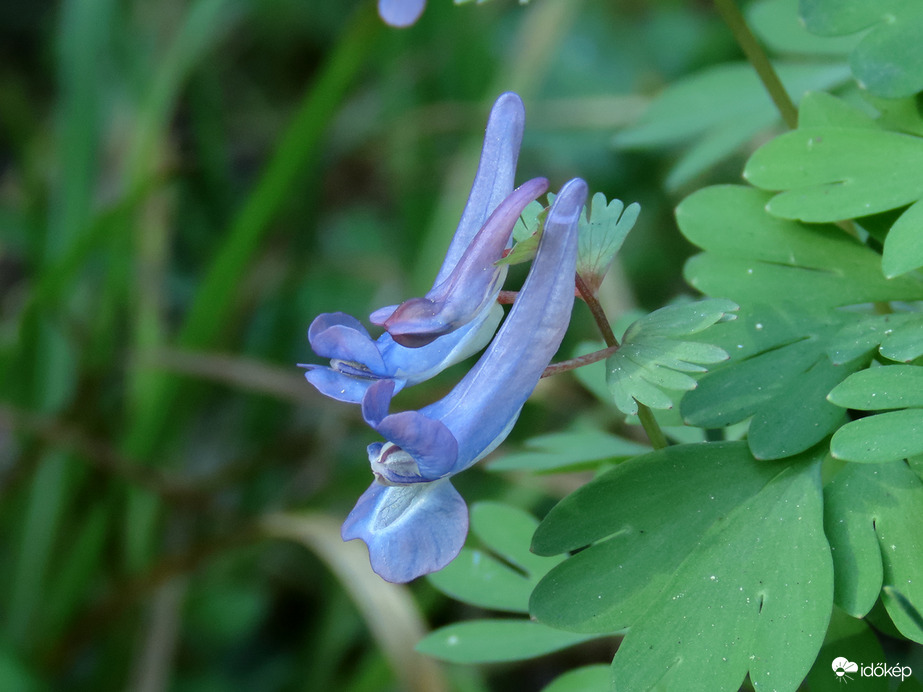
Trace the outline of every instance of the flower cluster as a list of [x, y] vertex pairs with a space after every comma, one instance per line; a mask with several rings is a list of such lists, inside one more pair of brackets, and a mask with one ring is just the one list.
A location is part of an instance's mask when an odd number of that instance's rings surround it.
[[[306, 377], [319, 391], [338, 400], [360, 403], [364, 420], [386, 440], [367, 447], [374, 480], [346, 519], [342, 529], [343, 540], [360, 538], [367, 544], [373, 570], [389, 582], [405, 582], [442, 568], [458, 554], [466, 538], [468, 522], [466, 504], [449, 480], [491, 452], [505, 439], [565, 334], [573, 304], [578, 224], [588, 191], [585, 182], [576, 178], [563, 186], [548, 212], [538, 249], [523, 287], [503, 324], [497, 329], [503, 311], [496, 302], [507, 268], [497, 262], [511, 242], [512, 231], [524, 207], [547, 191], [547, 180], [537, 177], [512, 190], [524, 121], [522, 101], [509, 92], [497, 100], [489, 118], [480, 164], [465, 211], [435, 282], [427, 295], [374, 311], [370, 320], [387, 331], [374, 341], [359, 321], [340, 312], [318, 316], [308, 330], [309, 341], [317, 354], [330, 358], [330, 367], [308, 366]], [[489, 345], [475, 365], [444, 398], [417, 411], [389, 412], [391, 397], [401, 388], [424, 380], [484, 347]]]

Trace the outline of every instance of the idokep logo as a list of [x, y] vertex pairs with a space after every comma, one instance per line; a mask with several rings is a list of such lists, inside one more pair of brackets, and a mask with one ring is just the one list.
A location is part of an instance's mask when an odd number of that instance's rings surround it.
[[850, 661], [844, 657], [837, 657], [832, 662], [831, 666], [839, 682], [846, 682], [854, 679], [856, 672], [861, 677], [870, 677], [874, 678], [889, 677], [898, 678], [902, 681], [912, 674], [912, 669], [908, 666], [899, 665], [890, 666], [884, 663], [866, 664], [859, 664]]
[[859, 668], [858, 664], [851, 662], [844, 657], [836, 657], [832, 663], [832, 668], [839, 681], [843, 681], [852, 680], [852, 676], [848, 674], [858, 672]]

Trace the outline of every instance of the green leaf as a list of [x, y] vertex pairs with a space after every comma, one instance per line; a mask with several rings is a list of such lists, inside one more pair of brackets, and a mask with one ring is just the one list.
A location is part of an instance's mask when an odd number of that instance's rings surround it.
[[591, 288], [598, 289], [629, 232], [634, 225], [640, 213], [640, 204], [634, 203], [626, 207], [618, 198], [608, 202], [602, 193], [596, 193], [581, 215], [580, 222], [578, 248], [577, 272]]
[[621, 689], [651, 689], [660, 682], [664, 689], [737, 691], [748, 669], [759, 688], [769, 678], [776, 689], [795, 689], [813, 662], [829, 617], [833, 591], [833, 577], [829, 549], [823, 534], [818, 457], [806, 455], [788, 464], [758, 462], [750, 455], [744, 442], [670, 447], [623, 463], [572, 494], [552, 510], [537, 530], [533, 548], [543, 553], [571, 550], [595, 542], [552, 570], [532, 592], [532, 615], [554, 626], [587, 632], [630, 628], [613, 661], [613, 676]]
[[707, 369], [702, 365], [718, 363], [728, 358], [727, 352], [711, 344], [685, 340], [681, 338], [699, 333], [713, 324], [733, 318], [732, 312], [737, 309], [737, 305], [727, 300], [713, 299], [664, 307], [636, 321], [626, 330], [620, 348], [606, 360], [606, 383], [617, 407], [626, 414], [636, 414], [639, 402], [653, 408], [664, 409], [673, 407], [672, 398], [661, 390], [690, 390], [696, 387], [696, 380], [685, 373], [703, 373]]
[[543, 688], [542, 692], [610, 692], [611, 687], [610, 682], [610, 665], [598, 664], [573, 669], [559, 676], [550, 684]]
[[767, 295], [778, 301], [803, 302], [805, 296], [811, 296], [811, 304], [817, 308], [834, 307], [879, 301], [923, 299], [923, 283], [908, 277], [887, 280], [881, 273], [880, 255], [834, 226], [807, 225], [769, 215], [765, 207], [772, 194], [741, 186], [714, 186], [700, 190], [686, 198], [677, 208], [676, 215], [680, 230], [692, 242], [707, 251], [687, 261], [684, 273], [690, 284], [707, 295], [729, 298], [741, 304], [765, 302]]
[[686, 424], [708, 428], [719, 428], [751, 419], [748, 440], [752, 453], [759, 459], [778, 459], [805, 451], [835, 430], [845, 419], [845, 411], [827, 401], [826, 396], [833, 387], [867, 362], [868, 357], [840, 365], [833, 364], [826, 354], [831, 338], [850, 315], [803, 311], [795, 305], [750, 305], [736, 321], [713, 330], [712, 340], [733, 354], [731, 362], [702, 377], [694, 391], [686, 395], [681, 404], [681, 411]]
[[748, 23], [756, 34], [768, 48], [776, 52], [806, 55], [829, 56], [842, 56], [850, 52], [860, 40], [859, 36], [834, 37], [820, 36], [810, 33], [798, 16], [798, 0], [759, 0], [748, 7], [746, 12]]
[[633, 625], [660, 594], [671, 574], [696, 546], [709, 527], [724, 520], [731, 510], [753, 496], [785, 467], [755, 461], [742, 442], [674, 446], [632, 459], [606, 472], [560, 501], [540, 524], [533, 540], [533, 551], [548, 556], [589, 546], [551, 570], [532, 593], [531, 612], [541, 621], [558, 628], [584, 632], [616, 631]]
[[497, 620], [493, 618], [456, 623], [439, 629], [429, 634], [417, 644], [416, 651], [453, 663], [486, 663], [529, 659], [560, 650], [594, 638], [596, 635], [583, 635], [555, 630], [527, 620], [515, 619]]
[[[533, 201], [526, 206], [514, 228], [513, 233], [514, 245], [506, 255], [494, 263], [497, 265], [512, 265], [531, 261], [536, 254], [547, 214], [547, 208], [537, 201]], [[549, 194], [549, 205], [554, 198], [554, 194]]]
[[663, 689], [737, 691], [747, 671], [756, 690], [796, 690], [814, 661], [828, 624], [833, 593], [833, 573], [829, 547], [823, 533], [821, 492], [817, 464], [786, 468], [755, 496], [734, 509], [703, 536], [699, 545], [674, 573], [659, 598], [628, 633], [613, 660], [613, 677], [626, 689], [649, 689], [659, 682]]
[[747, 162], [743, 176], [759, 188], [784, 191], [769, 200], [767, 209], [773, 214], [782, 218], [816, 222], [838, 221], [894, 209], [917, 201], [923, 193], [923, 138], [901, 133], [866, 128], [810, 127], [785, 133], [760, 147]]
[[[656, 97], [637, 124], [620, 132], [614, 139], [616, 146], [624, 148], [643, 148], [667, 146], [687, 141], [693, 141], [694, 147], [682, 157], [668, 179], [671, 186], [681, 185], [720, 160], [726, 158], [761, 131], [766, 129], [779, 119], [765, 90], [748, 63], [730, 63], [712, 67], [670, 85]], [[778, 64], [777, 71], [788, 91], [797, 103], [805, 92], [830, 88], [848, 79], [848, 69], [840, 65]]]
[[894, 365], [867, 369], [852, 374], [829, 393], [828, 400], [841, 407], [865, 410], [893, 409], [915, 407], [923, 407], [923, 367], [908, 365]]
[[886, 98], [898, 98], [912, 95], [923, 89], [923, 75], [918, 68], [923, 61], [923, 43], [918, 39], [923, 32], [923, 5], [912, 0], [878, 0], [871, 2], [864, 0], [801, 0], [799, 5], [801, 18], [809, 31], [822, 36], [839, 36], [851, 34], [872, 27], [861, 39], [850, 56], [850, 66], [859, 84], [874, 94]]
[[898, 460], [923, 453], [923, 408], [913, 408], [879, 414], [847, 423], [833, 435], [830, 448], [834, 457], [848, 461], [871, 463], [878, 463]]
[[526, 450], [504, 455], [489, 465], [491, 471], [523, 470], [540, 471], [551, 471], [608, 460], [627, 458], [650, 451], [649, 447], [594, 428], [588, 428], [536, 436], [526, 441]]
[[914, 203], [903, 213], [893, 225], [884, 242], [882, 261], [882, 268], [886, 277], [891, 278], [923, 266], [923, 200]]
[[[672, 84], [657, 96], [637, 124], [620, 132], [614, 139], [615, 145], [625, 148], [635, 148], [676, 144], [723, 128], [730, 123], [756, 118], [759, 124], [754, 130], [754, 134], [773, 121], [776, 117], [769, 97], [749, 63], [728, 63], [707, 69]], [[824, 89], [844, 81], [846, 71], [838, 66], [822, 65], [778, 65], [778, 72], [789, 92], [799, 99], [804, 92]], [[768, 112], [774, 114], [767, 124], [763, 114]]]
[[828, 354], [834, 363], [843, 363], [873, 351], [877, 348], [881, 355], [892, 360], [908, 362], [923, 354], [923, 315], [912, 313], [899, 313], [880, 315], [866, 315], [845, 324], [834, 338], [828, 350]]
[[463, 549], [457, 558], [439, 572], [429, 575], [428, 579], [437, 589], [458, 600], [483, 608], [511, 612], [527, 613], [530, 593], [542, 576], [562, 559], [541, 557], [530, 552], [529, 547], [538, 521], [524, 510], [498, 503], [482, 502], [471, 506], [471, 530], [493, 554], [467, 547]]
[[825, 528], [831, 545], [835, 570], [835, 600], [838, 606], [855, 617], [864, 617], [872, 609], [884, 584], [902, 595], [897, 599], [893, 593], [881, 593], [881, 600], [894, 624], [903, 635], [917, 642], [923, 642], [923, 631], [904, 605], [904, 600], [919, 612], [923, 607], [923, 581], [919, 577], [923, 570], [923, 536], [919, 529], [923, 522], [923, 482], [902, 460], [878, 465], [848, 464], [825, 488]]
[[831, 127], [854, 128], [880, 128], [880, 123], [871, 116], [869, 112], [858, 107], [826, 92], [818, 91], [806, 95], [799, 107], [798, 124], [800, 128]]

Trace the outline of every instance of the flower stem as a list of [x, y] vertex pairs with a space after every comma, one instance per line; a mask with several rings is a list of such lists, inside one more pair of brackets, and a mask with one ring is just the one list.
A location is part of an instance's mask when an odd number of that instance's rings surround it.
[[765, 52], [750, 30], [745, 19], [736, 4], [734, 0], [715, 0], [715, 7], [731, 31], [740, 47], [755, 70], [783, 119], [790, 129], [797, 129], [797, 109], [789, 96]]
[[556, 363], [551, 364], [545, 368], [541, 376], [543, 378], [571, 370], [603, 360], [614, 353], [618, 350], [618, 346], [612, 346], [604, 349]]
[[[578, 273], [575, 278], [577, 290], [589, 308], [608, 347], [614, 351], [619, 347], [619, 343], [599, 302], [595, 293], [586, 283]], [[665, 437], [650, 408], [636, 400], [638, 408], [638, 417], [654, 449], [664, 449], [668, 444]]]

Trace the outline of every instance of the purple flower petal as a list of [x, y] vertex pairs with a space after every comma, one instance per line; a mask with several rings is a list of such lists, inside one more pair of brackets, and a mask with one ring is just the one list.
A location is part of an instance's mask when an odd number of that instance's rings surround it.
[[[437, 338], [453, 331], [473, 320], [482, 311], [495, 301], [507, 272], [507, 265], [495, 265], [510, 242], [514, 227], [525, 207], [547, 190], [548, 181], [542, 177], [526, 182], [499, 204], [476, 235], [448, 277], [428, 292], [425, 297], [409, 299], [396, 308], [382, 324], [396, 342], [407, 347], [416, 348], [427, 345]], [[381, 311], [372, 314], [373, 321]]]
[[452, 473], [457, 473], [480, 459], [506, 436], [524, 403], [538, 382], [542, 373], [557, 350], [569, 323], [573, 300], [579, 217], [587, 195], [586, 182], [575, 178], [563, 187], [548, 214], [539, 248], [527, 278], [507, 318], [488, 349], [471, 370], [446, 397], [420, 410], [421, 414], [444, 422], [459, 444], [458, 461]]
[[468, 515], [465, 503], [448, 479], [434, 482], [402, 486], [384, 486], [375, 481], [361, 497], [344, 522], [341, 533], [344, 540], [362, 539], [368, 547], [372, 569], [388, 582], [405, 583], [425, 574], [438, 571], [454, 559], [463, 546], [468, 528]]
[[370, 445], [369, 454], [373, 472], [387, 484], [401, 484], [433, 481], [444, 477], [456, 463], [458, 444], [452, 434], [442, 422], [427, 417], [416, 411], [407, 411], [388, 415], [388, 409], [394, 388], [391, 382], [384, 380], [371, 385], [362, 401], [362, 413], [367, 423], [390, 442], [383, 446]]
[[426, 0], [378, 0], [378, 12], [383, 21], [389, 25], [394, 27], [403, 28], [414, 24], [421, 15], [425, 8]]

